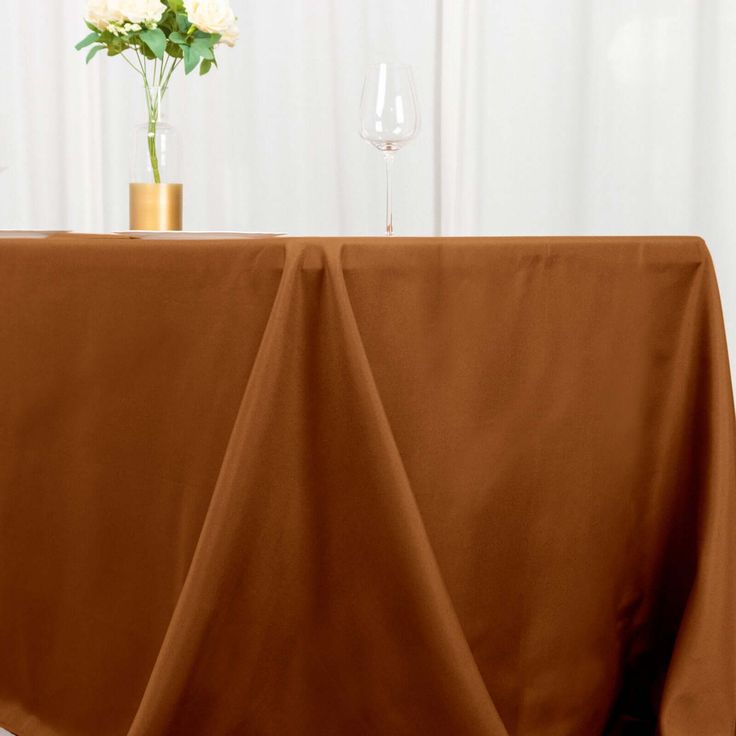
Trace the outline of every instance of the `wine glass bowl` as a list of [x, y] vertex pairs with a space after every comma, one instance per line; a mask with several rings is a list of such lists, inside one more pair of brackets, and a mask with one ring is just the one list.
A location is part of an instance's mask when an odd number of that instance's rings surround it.
[[394, 154], [417, 136], [420, 128], [420, 117], [416, 91], [411, 67], [401, 64], [383, 62], [367, 68], [361, 99], [361, 121], [360, 136], [384, 154], [386, 167], [387, 189], [387, 200], [386, 235], [393, 235], [391, 175]]
[[402, 64], [380, 63], [369, 68], [366, 74], [361, 101], [361, 137], [382, 151], [398, 151], [418, 134], [420, 124], [416, 94], [411, 68]]

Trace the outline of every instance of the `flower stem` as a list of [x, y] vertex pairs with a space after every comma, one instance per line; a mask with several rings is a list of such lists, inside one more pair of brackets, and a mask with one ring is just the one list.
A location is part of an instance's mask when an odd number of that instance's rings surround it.
[[[148, 77], [148, 65], [144, 57], [142, 58], [137, 48], [135, 50], [141, 75], [143, 79], [147, 105], [148, 119], [148, 135], [147, 140], [148, 150], [154, 181], [157, 185], [161, 183], [161, 179], [157, 152], [156, 141], [159, 102], [161, 95], [160, 90], [156, 100], [153, 99]], [[155, 64], [154, 66], [154, 83], [155, 81]]]
[[180, 60], [175, 60], [171, 67], [167, 69], [168, 59], [163, 59], [160, 65], [154, 60], [152, 78], [148, 78], [149, 65], [136, 48], [136, 54], [141, 75], [143, 79], [147, 103], [148, 119], [148, 152], [155, 184], [161, 184], [161, 176], [157, 150], [157, 129], [160, 118], [162, 102], [172, 75]]
[[161, 181], [156, 145], [156, 135], [157, 121], [153, 119], [149, 119], [148, 134], [148, 146], [150, 159], [155, 183], [160, 185]]

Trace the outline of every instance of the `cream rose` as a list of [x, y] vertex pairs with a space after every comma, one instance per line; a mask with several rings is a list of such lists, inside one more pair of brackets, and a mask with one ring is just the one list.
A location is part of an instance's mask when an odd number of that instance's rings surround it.
[[86, 13], [84, 17], [87, 22], [102, 31], [107, 30], [112, 23], [118, 23], [122, 22], [124, 18], [109, 0], [88, 0]]
[[239, 38], [240, 32], [238, 26], [234, 24], [224, 32], [221, 37], [221, 42], [231, 47], [234, 47]]
[[185, 6], [190, 22], [203, 32], [223, 35], [233, 31], [237, 32], [236, 19], [228, 0], [185, 0]]
[[133, 24], [152, 25], [158, 24], [167, 8], [160, 0], [108, 0], [111, 7], [127, 21]]
[[158, 24], [167, 8], [160, 0], [88, 0], [87, 12], [84, 19], [100, 30], [106, 30], [114, 26], [122, 26], [126, 21], [132, 24], [153, 25]]

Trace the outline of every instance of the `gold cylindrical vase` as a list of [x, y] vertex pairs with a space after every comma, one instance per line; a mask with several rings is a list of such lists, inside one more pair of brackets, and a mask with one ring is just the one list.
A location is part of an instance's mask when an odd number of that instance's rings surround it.
[[165, 184], [131, 183], [129, 192], [130, 212], [130, 230], [165, 231], [181, 231], [183, 224], [183, 184]]

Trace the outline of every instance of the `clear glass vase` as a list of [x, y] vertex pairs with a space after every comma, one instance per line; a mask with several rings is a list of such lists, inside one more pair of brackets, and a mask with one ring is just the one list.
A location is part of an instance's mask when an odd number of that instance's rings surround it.
[[134, 134], [130, 176], [130, 230], [182, 230], [183, 187], [181, 181], [181, 167], [182, 153], [181, 140], [177, 130], [168, 122], [168, 89], [160, 87], [145, 87], [147, 122], [136, 126]]
[[133, 158], [131, 164], [131, 181], [135, 183], [181, 183], [181, 144], [178, 132], [168, 121], [168, 90], [160, 87], [153, 87], [146, 90], [146, 104], [147, 122], [136, 126], [134, 134]]

